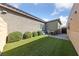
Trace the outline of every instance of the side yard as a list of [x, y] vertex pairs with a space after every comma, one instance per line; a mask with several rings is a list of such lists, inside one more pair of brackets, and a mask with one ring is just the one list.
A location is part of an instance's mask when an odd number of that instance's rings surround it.
[[73, 56], [71, 55], [75, 56], [77, 55], [77, 54], [74, 48], [73, 47], [72, 43], [68, 40], [61, 40], [56, 38], [50, 37], [43, 35], [39, 36], [38, 36], [23, 40], [22, 40], [15, 42], [11, 43], [7, 43], [5, 47], [4, 46], [4, 50], [2, 54], [4, 56]]

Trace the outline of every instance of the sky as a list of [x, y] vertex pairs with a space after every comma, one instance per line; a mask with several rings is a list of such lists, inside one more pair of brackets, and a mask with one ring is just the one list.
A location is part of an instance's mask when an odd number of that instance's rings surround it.
[[54, 20], [60, 18], [61, 23], [62, 21], [62, 26], [60, 27], [66, 26], [67, 20], [69, 19], [67, 19], [70, 13], [71, 9], [73, 5], [72, 3], [8, 3], [11, 5], [26, 12], [40, 18], [41, 19], [45, 20], [43, 21], [47, 21]]

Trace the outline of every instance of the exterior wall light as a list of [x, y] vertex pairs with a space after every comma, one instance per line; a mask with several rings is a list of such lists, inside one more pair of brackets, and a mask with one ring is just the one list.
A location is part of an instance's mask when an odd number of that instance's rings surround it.
[[1, 14], [6, 14], [8, 12], [4, 10], [3, 11], [2, 9]]

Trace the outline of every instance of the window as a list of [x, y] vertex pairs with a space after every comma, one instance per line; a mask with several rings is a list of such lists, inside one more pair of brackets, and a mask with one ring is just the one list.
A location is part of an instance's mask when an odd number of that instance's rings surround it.
[[40, 29], [44, 30], [44, 25], [42, 24], [40, 24]]
[[43, 25], [41, 23], [40, 25], [40, 29], [42, 29]]

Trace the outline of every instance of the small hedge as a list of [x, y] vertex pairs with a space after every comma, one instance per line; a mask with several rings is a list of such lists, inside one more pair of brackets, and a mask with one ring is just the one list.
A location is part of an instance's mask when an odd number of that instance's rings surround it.
[[14, 42], [18, 41], [22, 39], [22, 33], [20, 32], [14, 32], [10, 33], [7, 37], [7, 43]]
[[36, 32], [38, 33], [38, 37], [40, 35], [43, 35], [43, 32], [41, 31]]
[[6, 39], [6, 41], [7, 43], [14, 42], [18, 41], [22, 39], [25, 39], [33, 37], [38, 36], [43, 34], [42, 31], [35, 32], [31, 33], [32, 32], [25, 32], [22, 36], [22, 33], [17, 31], [18, 32], [13, 32], [8, 35]]
[[38, 32], [33, 32], [32, 35], [33, 33], [33, 37], [38, 36]]
[[25, 32], [23, 35], [23, 39], [31, 38], [32, 37], [32, 33], [30, 32]]

